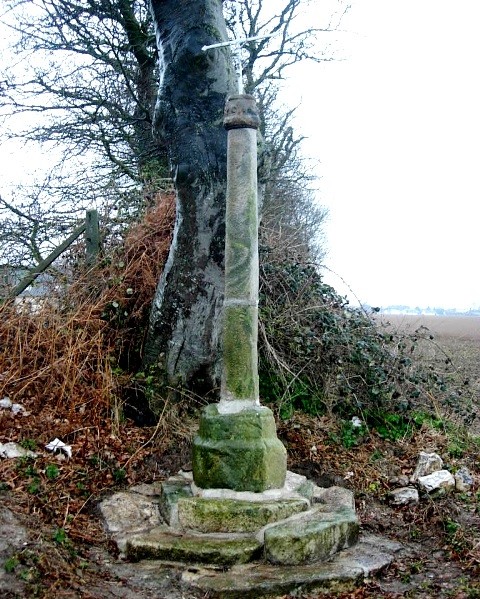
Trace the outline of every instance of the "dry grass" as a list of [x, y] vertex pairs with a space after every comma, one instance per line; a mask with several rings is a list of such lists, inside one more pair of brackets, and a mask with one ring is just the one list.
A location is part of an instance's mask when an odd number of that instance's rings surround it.
[[112, 375], [112, 366], [117, 364], [121, 352], [133, 351], [132, 345], [139, 340], [130, 334], [146, 319], [156, 285], [168, 252], [173, 221], [173, 197], [162, 196], [155, 207], [147, 212], [143, 221], [132, 228], [126, 237], [123, 250], [105, 266], [100, 266], [85, 273], [60, 293], [39, 304], [35, 310], [22, 309], [10, 301], [0, 306], [0, 340], [2, 351], [0, 358], [0, 396], [7, 396], [34, 412], [47, 406], [59, 417], [71, 417], [72, 413], [88, 413], [90, 425], [95, 426], [107, 416], [118, 383]]
[[[42, 527], [49, 530], [38, 562], [49, 565], [58, 550], [74, 569], [79, 563], [69, 555], [70, 542], [99, 543], [106, 542], [102, 530], [90, 514], [95, 498], [114, 486], [142, 480], [146, 474], [144, 464], [147, 455], [162, 451], [169, 442], [170, 430], [183, 419], [175, 410], [167, 410], [155, 427], [141, 429], [122, 417], [121, 405], [123, 391], [132, 375], [118, 370], [118, 360], [138, 352], [139, 338], [131, 333], [139, 321], [146, 318], [160, 272], [167, 256], [174, 216], [172, 195], [159, 197], [157, 205], [147, 213], [143, 222], [133, 227], [126, 238], [123, 250], [106, 264], [83, 274], [65, 290], [29, 311], [11, 302], [0, 305], [0, 398], [7, 397], [25, 410], [16, 415], [9, 409], [0, 409], [0, 442], [16, 442], [38, 453], [36, 458], [0, 461], [1, 489], [14, 495], [14, 510], [36, 518], [40, 536]], [[41, 583], [49, 589], [76, 574], [66, 568], [47, 567], [50, 580]], [[46, 451], [44, 446], [57, 437], [72, 447], [73, 456], [70, 460]], [[63, 530], [70, 541], [50, 545], [55, 530]]]

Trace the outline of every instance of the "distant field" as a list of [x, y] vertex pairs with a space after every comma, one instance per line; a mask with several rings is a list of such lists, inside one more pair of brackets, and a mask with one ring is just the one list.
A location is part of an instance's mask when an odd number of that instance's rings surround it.
[[451, 337], [459, 339], [471, 340], [480, 342], [480, 317], [468, 316], [453, 316], [413, 315], [384, 315], [380, 314], [375, 318], [381, 322], [387, 323], [395, 329], [400, 329], [406, 332], [413, 332], [421, 326], [427, 327], [431, 333], [437, 337]]
[[414, 356], [432, 372], [436, 373], [439, 378], [447, 382], [445, 390], [438, 389], [432, 397], [436, 412], [440, 411], [452, 421], [462, 425], [467, 425], [471, 434], [480, 435], [480, 317], [466, 316], [388, 315], [377, 315], [376, 320], [383, 323], [394, 332], [412, 334], [422, 326], [428, 328], [419, 331], [419, 335], [413, 334], [417, 341]]

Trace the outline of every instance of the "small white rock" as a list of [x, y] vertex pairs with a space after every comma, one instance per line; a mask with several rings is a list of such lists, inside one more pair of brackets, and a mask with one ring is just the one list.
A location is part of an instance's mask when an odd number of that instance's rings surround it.
[[419, 503], [419, 494], [416, 488], [412, 487], [403, 487], [394, 490], [390, 492], [391, 503], [395, 505], [405, 505], [411, 503]]
[[12, 442], [8, 442], [4, 444], [0, 443], [0, 457], [6, 458], [29, 457], [37, 457], [37, 454], [33, 452], [22, 447], [16, 443]]
[[12, 407], [12, 402], [9, 397], [5, 397], [0, 400], [0, 408], [9, 409]]
[[416, 467], [413, 475], [410, 480], [412, 482], [416, 482], [420, 478], [441, 470], [443, 467], [443, 460], [438, 454], [434, 453], [420, 452]]
[[443, 489], [446, 491], [455, 487], [455, 479], [449, 471], [445, 470], [439, 470], [428, 475], [419, 477], [418, 480], [418, 484], [421, 490], [427, 493], [431, 493], [438, 490]]

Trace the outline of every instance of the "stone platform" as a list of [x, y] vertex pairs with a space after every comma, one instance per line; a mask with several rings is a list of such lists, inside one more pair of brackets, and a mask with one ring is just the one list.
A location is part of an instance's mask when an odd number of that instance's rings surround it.
[[162, 483], [135, 486], [128, 492], [118, 493], [99, 504], [108, 530], [116, 542], [125, 559], [136, 563], [148, 559], [180, 569], [183, 583], [188, 587], [209, 592], [209, 596], [230, 597], [261, 597], [284, 593], [297, 589], [322, 589], [347, 588], [389, 564], [400, 545], [375, 537], [374, 541], [359, 537], [359, 525], [355, 512], [353, 492], [340, 487], [320, 488], [303, 476], [288, 471], [284, 487], [258, 493], [233, 491], [226, 489], [201, 489], [195, 486], [191, 472], [182, 472]]

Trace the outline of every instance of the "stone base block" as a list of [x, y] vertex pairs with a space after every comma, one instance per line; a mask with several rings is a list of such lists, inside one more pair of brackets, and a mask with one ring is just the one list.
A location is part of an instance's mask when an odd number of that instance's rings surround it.
[[192, 497], [191, 483], [181, 476], [173, 477], [162, 483], [162, 490], [159, 501], [159, 506], [160, 512], [166, 522], [171, 526], [178, 524], [178, 502], [180, 498]]
[[400, 544], [375, 535], [364, 535], [355, 546], [336, 555], [329, 562], [291, 566], [282, 566], [260, 563], [255, 563], [235, 566], [223, 572], [208, 570], [185, 570], [181, 580], [192, 589], [202, 592], [213, 598], [230, 599], [256, 599], [265, 597], [282, 596], [291, 593], [297, 596], [314, 593], [323, 593], [333, 597], [338, 593], [352, 590], [360, 585], [362, 580], [374, 575], [393, 561], [395, 554], [403, 548]]
[[311, 510], [282, 522], [268, 526], [264, 532], [265, 556], [269, 563], [281, 565], [292, 565], [323, 561], [338, 552], [355, 544], [358, 539], [359, 527], [355, 512], [351, 510], [344, 510], [333, 512], [326, 512], [319, 508], [315, 508]]
[[192, 459], [194, 481], [197, 486], [203, 488], [224, 488], [239, 491], [251, 491], [260, 493], [266, 490], [284, 487], [286, 472], [286, 450], [276, 435], [276, 427], [272, 412], [267, 408], [259, 406], [231, 414], [220, 413], [217, 406], [213, 404], [206, 407], [202, 413], [198, 435], [194, 438]]
[[208, 533], [213, 532], [231, 533], [236, 532], [254, 532], [268, 524], [288, 518], [309, 508], [308, 500], [292, 500], [262, 501], [254, 502], [245, 500], [223, 499], [208, 499], [193, 497], [178, 500], [178, 515], [179, 523], [182, 528]]
[[185, 562], [190, 563], [205, 563], [226, 566], [246, 563], [260, 556], [262, 549], [262, 544], [252, 536], [240, 535], [208, 535], [176, 534], [165, 527], [160, 527], [143, 534], [134, 535], [128, 539], [126, 550], [127, 558], [133, 561], [139, 561], [143, 559], [152, 559]]

